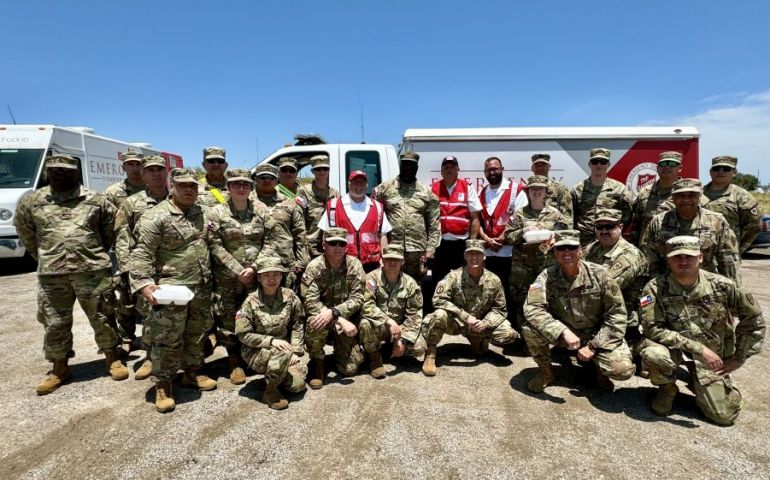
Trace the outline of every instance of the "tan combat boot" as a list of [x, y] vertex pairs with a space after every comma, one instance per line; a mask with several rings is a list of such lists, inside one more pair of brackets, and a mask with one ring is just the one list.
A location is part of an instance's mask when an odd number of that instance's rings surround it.
[[152, 367], [152, 363], [148, 356], [143, 362], [140, 367], [135, 373], [135, 380], [142, 380], [147, 379], [151, 375]]
[[283, 396], [278, 389], [278, 384], [272, 383], [267, 383], [266, 389], [263, 396], [263, 400], [271, 409], [282, 410], [288, 408], [288, 401]]
[[660, 386], [651, 404], [651, 408], [655, 414], [662, 416], [669, 416], [673, 411], [673, 403], [675, 398], [679, 391], [677, 385], [674, 383], [669, 383]]
[[156, 384], [155, 389], [156, 393], [155, 404], [156, 411], [163, 413], [169, 412], [175, 410], [175, 402], [170, 382], [166, 381], [161, 381]]
[[309, 369], [310, 371], [310, 380], [308, 383], [311, 389], [319, 389], [323, 387], [324, 381], [324, 365], [323, 360], [314, 359], [310, 361], [312, 364]]
[[381, 379], [385, 377], [386, 373], [381, 355], [379, 351], [368, 353], [369, 358], [370, 374], [373, 378], [377, 379]]
[[229, 378], [231, 383], [235, 385], [240, 385], [246, 383], [246, 376], [244, 371], [240, 365], [240, 361], [239, 357], [237, 353], [237, 348], [228, 348], [228, 359], [229, 365], [231, 372]]
[[488, 352], [489, 348], [489, 344], [488, 340], [482, 337], [473, 336], [469, 336], [468, 339], [469, 340], [472, 352], [476, 355], [483, 355]]
[[536, 393], [542, 393], [547, 385], [553, 382], [554, 378], [555, 378], [550, 360], [546, 362], [538, 362], [538, 373], [526, 384], [529, 391]]
[[108, 371], [112, 379], [118, 381], [127, 379], [129, 377], [129, 373], [128, 369], [122, 360], [120, 360], [117, 349], [114, 349], [104, 352]]
[[429, 346], [426, 352], [423, 364], [422, 369], [423, 374], [427, 376], [435, 376], [437, 371], [436, 362], [435, 364], [436, 354], [436, 346]]
[[70, 382], [72, 378], [71, 372], [67, 364], [68, 358], [53, 361], [53, 367], [46, 378], [36, 387], [36, 393], [39, 395], [44, 395], [52, 393], [62, 385]]
[[180, 383], [181, 386], [195, 388], [201, 391], [210, 391], [216, 389], [217, 385], [217, 382], [209, 377], [196, 371], [185, 371], [182, 376]]

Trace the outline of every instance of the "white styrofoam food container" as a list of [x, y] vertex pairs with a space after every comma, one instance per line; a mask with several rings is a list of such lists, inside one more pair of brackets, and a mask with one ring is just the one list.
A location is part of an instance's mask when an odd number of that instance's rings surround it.
[[153, 292], [153, 295], [159, 305], [169, 305], [171, 304], [179, 306], [186, 305], [194, 296], [193, 292], [188, 287], [181, 285], [160, 285], [158, 289]]
[[524, 232], [523, 237], [526, 243], [537, 243], [545, 241], [551, 238], [554, 233], [550, 230], [532, 230], [530, 231]]

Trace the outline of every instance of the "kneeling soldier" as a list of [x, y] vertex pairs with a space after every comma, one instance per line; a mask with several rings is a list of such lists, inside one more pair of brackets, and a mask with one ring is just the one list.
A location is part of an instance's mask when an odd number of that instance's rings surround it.
[[383, 248], [383, 266], [367, 274], [364, 306], [359, 329], [361, 343], [370, 360], [370, 375], [375, 378], [385, 378], [385, 371], [380, 353], [381, 343], [387, 341], [393, 343], [392, 357], [401, 357], [405, 354], [414, 357], [422, 356], [425, 352], [425, 341], [420, 335], [422, 321], [421, 314], [423, 300], [420, 288], [416, 281], [400, 271], [404, 263], [403, 247], [399, 245], [388, 245]]
[[434, 376], [436, 372], [436, 347], [445, 333], [452, 335], [461, 334], [467, 337], [475, 354], [481, 355], [487, 352], [489, 343], [500, 346], [511, 343], [519, 336], [507, 319], [505, 296], [501, 281], [495, 274], [485, 269], [484, 264], [485, 245], [483, 240], [467, 240], [464, 256], [467, 266], [452, 271], [438, 283], [433, 298], [435, 311], [425, 317], [427, 351], [422, 370], [426, 376]]
[[278, 390], [279, 386], [292, 393], [298, 393], [305, 390], [305, 382], [306, 368], [300, 365], [300, 358], [303, 354], [304, 326], [305, 317], [300, 298], [290, 289], [281, 287], [282, 275], [285, 271], [280, 258], [268, 256], [257, 260], [258, 289], [249, 295], [236, 316], [235, 332], [241, 343], [241, 355], [249, 367], [258, 373], [264, 374], [267, 386], [262, 400], [272, 409], [284, 409], [288, 407], [288, 402]]
[[[751, 295], [744, 292], [731, 280], [721, 275], [709, 272], [701, 268], [703, 257], [698, 237], [678, 236], [667, 241], [667, 262], [670, 273], [653, 279], [644, 287], [640, 301], [643, 330], [647, 339], [641, 352], [642, 361], [649, 373], [651, 382], [660, 387], [651, 408], [656, 414], [665, 416], [672, 413], [674, 399], [678, 392], [675, 375], [684, 354], [691, 356], [695, 364], [695, 374], [693, 380], [696, 403], [705, 415], [717, 424], [730, 425], [737, 419], [742, 405], [741, 393], [733, 386], [730, 373], [742, 366], [749, 357], [759, 352], [765, 335], [765, 326], [760, 306]], [[736, 316], [739, 321], [734, 328], [730, 316]]]

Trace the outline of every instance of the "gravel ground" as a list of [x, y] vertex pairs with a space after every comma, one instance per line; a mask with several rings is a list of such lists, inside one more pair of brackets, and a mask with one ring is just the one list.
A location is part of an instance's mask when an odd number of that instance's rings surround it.
[[[0, 478], [428, 478], [653, 478], [770, 478], [770, 426], [767, 348], [734, 375], [746, 403], [737, 425], [727, 428], [711, 424], [702, 417], [683, 381], [672, 417], [658, 418], [648, 408], [654, 389], [639, 376], [619, 384], [611, 395], [583, 385], [580, 370], [566, 366], [557, 367], [557, 382], [543, 395], [529, 395], [524, 384], [536, 370], [532, 359], [503, 355], [498, 348], [480, 362], [471, 357], [463, 337], [447, 337], [439, 348], [439, 374], [433, 378], [424, 377], [416, 360], [387, 365], [389, 377], [376, 381], [364, 373], [347, 380], [330, 375], [327, 387], [292, 397], [288, 411], [272, 411], [259, 401], [265, 386], [261, 376], [251, 376], [245, 386], [231, 386], [221, 348], [209, 362], [210, 371], [220, 376], [218, 390], [209, 393], [177, 388], [177, 411], [166, 415], [155, 414], [150, 381], [112, 381], [106, 376], [103, 359], [96, 353], [90, 328], [81, 310], [77, 310], [74, 332], [77, 355], [71, 363], [75, 381], [46, 397], [36, 397], [34, 387], [49, 368], [41, 352], [42, 328], [35, 320], [35, 274], [7, 272], [0, 279], [2, 319], [0, 326], [0, 387], [6, 427], [0, 441]], [[769, 315], [770, 309], [768, 286], [770, 250], [758, 250], [744, 259], [744, 280]], [[135, 353], [128, 365], [134, 369], [143, 352]]]

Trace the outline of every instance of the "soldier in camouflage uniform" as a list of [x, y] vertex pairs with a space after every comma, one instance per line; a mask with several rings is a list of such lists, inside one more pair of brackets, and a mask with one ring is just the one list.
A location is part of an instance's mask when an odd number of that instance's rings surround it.
[[208, 226], [212, 260], [214, 285], [213, 308], [216, 330], [217, 343], [227, 348], [230, 371], [230, 382], [237, 385], [245, 383], [245, 374], [239, 363], [240, 354], [238, 340], [235, 334], [235, 315], [251, 290], [256, 270], [256, 261], [269, 239], [271, 224], [266, 206], [260, 202], [249, 199], [253, 183], [247, 170], [236, 169], [226, 172], [229, 199], [227, 204], [216, 206], [210, 209]]
[[485, 241], [473, 239], [466, 241], [465, 257], [466, 267], [450, 271], [437, 285], [433, 298], [435, 311], [427, 315], [424, 320], [427, 348], [422, 370], [426, 376], [433, 376], [437, 373], [435, 360], [437, 346], [445, 333], [452, 335], [462, 334], [469, 340], [473, 354], [482, 355], [486, 353], [490, 342], [494, 345], [503, 346], [513, 342], [519, 336], [508, 320], [504, 293], [501, 281], [495, 274], [484, 268]]
[[203, 150], [203, 158], [202, 165], [206, 173], [198, 179], [199, 184], [198, 191], [198, 203], [207, 207], [212, 207], [218, 204], [226, 204], [228, 196], [225, 174], [227, 169], [226, 152], [224, 148], [218, 147], [208, 147]]
[[299, 205], [303, 212], [310, 258], [312, 259], [322, 255], [322, 236], [318, 227], [318, 223], [325, 211], [326, 204], [328, 200], [340, 197], [340, 193], [334, 188], [329, 186], [329, 178], [330, 164], [328, 155], [317, 155], [310, 158], [312, 172], [315, 179], [309, 184], [302, 185], [298, 190], [294, 201]]
[[538, 374], [527, 383], [529, 391], [541, 393], [554, 379], [551, 361], [550, 345], [560, 345], [577, 352], [577, 359], [582, 362], [593, 362], [596, 369], [596, 382], [600, 388], [610, 391], [615, 387], [610, 379], [627, 380], [632, 376], [635, 370], [630, 350], [624, 339], [628, 319], [623, 297], [618, 285], [602, 266], [580, 260], [581, 250], [578, 230], [562, 230], [555, 233], [554, 254], [559, 265], [545, 269], [530, 287], [524, 309], [526, 323], [523, 329], [523, 336], [538, 367]]
[[552, 242], [552, 238], [546, 241], [527, 243], [524, 238], [524, 232], [535, 230], [562, 230], [571, 227], [571, 219], [567, 220], [556, 207], [547, 203], [550, 197], [549, 193], [550, 185], [548, 177], [536, 175], [530, 177], [527, 181], [526, 193], [529, 202], [527, 206], [517, 209], [506, 227], [505, 242], [512, 245], [512, 265], [509, 280], [511, 303], [508, 307], [514, 310], [513, 325], [520, 333], [523, 322], [523, 306], [529, 286], [543, 269], [555, 264], [553, 256], [548, 254], [548, 248]]
[[547, 205], [554, 207], [561, 212], [564, 217], [569, 223], [570, 227], [573, 223], [573, 216], [572, 199], [569, 188], [562, 183], [550, 177], [550, 155], [545, 153], [538, 153], [531, 156], [532, 165], [531, 170], [535, 176], [545, 176], [548, 180], [548, 197], [546, 201]]
[[400, 157], [400, 173], [396, 178], [385, 182], [374, 188], [372, 198], [382, 203], [392, 227], [388, 242], [403, 245], [405, 259], [404, 272], [411, 276], [421, 284], [427, 271], [426, 262], [433, 256], [441, 238], [439, 200], [428, 187], [415, 178], [418, 169], [419, 155], [412, 152], [405, 152]]
[[[654, 279], [645, 286], [640, 300], [642, 325], [647, 339], [641, 353], [643, 363], [649, 372], [651, 382], [660, 387], [652, 403], [652, 410], [660, 416], [672, 414], [674, 400], [678, 392], [676, 374], [685, 354], [694, 360], [693, 386], [697, 405], [706, 416], [717, 424], [732, 425], [737, 418], [743, 403], [738, 389], [733, 385], [730, 373], [742, 366], [749, 357], [760, 352], [765, 333], [765, 326], [760, 306], [750, 294], [744, 292], [731, 280], [723, 276], [702, 270], [699, 266], [703, 258], [700, 248], [701, 239], [689, 236], [677, 236], [667, 241], [669, 273]], [[733, 327], [733, 316], [739, 320]]]
[[339, 372], [347, 376], [354, 376], [363, 360], [363, 355], [357, 337], [361, 311], [364, 301], [365, 275], [361, 262], [356, 258], [345, 254], [347, 239], [346, 230], [334, 227], [324, 233], [324, 254], [311, 261], [303, 275], [301, 285], [301, 291], [307, 315], [306, 343], [310, 358], [310, 387], [317, 390], [323, 386], [324, 372], [324, 346], [330, 333], [333, 335], [334, 353]]
[[611, 209], [599, 209], [596, 216], [595, 228], [596, 232], [596, 241], [588, 245], [583, 252], [583, 257], [585, 261], [605, 266], [610, 276], [620, 287], [625, 303], [628, 319], [625, 338], [633, 352], [641, 339], [637, 299], [646, 281], [646, 261], [641, 251], [622, 237], [623, 225], [621, 221], [622, 214], [619, 210]]
[[[211, 312], [211, 271], [207, 229], [208, 219], [203, 207], [197, 203], [198, 183], [194, 169], [181, 168], [171, 171], [172, 197], [162, 202], [143, 218], [139, 224], [136, 247], [133, 252], [130, 273], [131, 284], [134, 292], [140, 292], [146, 301], [154, 306], [145, 321], [150, 327], [152, 335], [151, 359], [153, 376], [156, 383], [155, 407], [158, 412], [167, 412], [176, 408], [170, 384], [180, 368], [185, 371], [180, 384], [205, 391], [216, 389], [216, 382], [200, 372], [203, 365], [203, 340], [212, 323]], [[160, 285], [184, 285], [194, 293], [193, 299], [185, 305], [158, 305], [154, 295]]]
[[675, 205], [675, 209], [655, 216], [643, 234], [640, 244], [648, 263], [648, 279], [667, 272], [666, 255], [666, 242], [676, 236], [687, 235], [698, 236], [701, 240], [701, 248], [704, 258], [702, 269], [726, 276], [740, 284], [740, 259], [736, 237], [724, 217], [720, 214], [701, 207], [700, 200], [702, 193], [701, 181], [695, 179], [679, 179], [673, 186], [672, 200]]
[[294, 200], [297, 194], [299, 186], [299, 182], [297, 180], [298, 169], [296, 159], [292, 157], [280, 157], [277, 161], [276, 165], [278, 169], [279, 181], [277, 187], [277, 191], [289, 199]]
[[674, 205], [670, 198], [674, 182], [680, 178], [682, 159], [682, 154], [678, 152], [667, 151], [660, 154], [657, 164], [658, 179], [654, 183], [644, 186], [638, 193], [633, 204], [633, 223], [630, 235], [631, 242], [638, 246], [642, 234], [656, 214], [672, 210]]
[[119, 155], [122, 163], [122, 170], [128, 175], [126, 179], [111, 185], [105, 189], [104, 194], [118, 210], [129, 197], [146, 189], [146, 185], [142, 175], [142, 162], [144, 157], [140, 152], [128, 151]]
[[596, 211], [601, 208], [619, 209], [622, 213], [622, 224], [627, 225], [632, 221], [632, 194], [625, 185], [607, 176], [610, 162], [610, 151], [603, 148], [595, 148], [590, 151], [589, 165], [591, 172], [589, 178], [577, 184], [571, 191], [575, 228], [580, 231], [580, 237], [581, 245], [585, 246], [594, 240], [594, 226]]
[[78, 184], [78, 159], [67, 155], [56, 155], [46, 158], [46, 172], [51, 185], [22, 196], [14, 216], [14, 225], [25, 248], [38, 263], [38, 320], [45, 328], [43, 344], [46, 359], [54, 364], [52, 371], [35, 389], [39, 395], [51, 393], [73, 378], [68, 366], [68, 358], [74, 356], [72, 330], [74, 303], [76, 299], [85, 313], [95, 333], [95, 340], [101, 352], [105, 354], [110, 375], [115, 380], [122, 380], [128, 377], [128, 370], [118, 358], [116, 348], [120, 341], [114, 319], [114, 298], [109, 251], [114, 241], [114, 225], [115, 207], [103, 196]]
[[[128, 316], [118, 320], [118, 327], [125, 343], [128, 338], [132, 347], [136, 339], [135, 316], [145, 318], [149, 312], [149, 307], [140, 297], [133, 294], [130, 287], [129, 271], [131, 264], [132, 253], [137, 243], [136, 238], [138, 224], [143, 215], [168, 197], [166, 164], [163, 157], [155, 155], [143, 158], [142, 163], [142, 175], [147, 187], [144, 191], [130, 197], [123, 203], [117, 214], [115, 222], [116, 239], [115, 244], [115, 251], [120, 279], [120, 302], [126, 309], [130, 308], [134, 315]], [[151, 372], [151, 361], [149, 357], [151, 342], [150, 332], [147, 324], [143, 321], [142, 342], [147, 354], [146, 359], [135, 373], [134, 378], [139, 381], [148, 378]]]
[[256, 167], [253, 175], [256, 180], [255, 198], [268, 207], [268, 215], [272, 220], [272, 226], [274, 254], [280, 257], [287, 272], [284, 281], [284, 286], [288, 288], [295, 288], [299, 277], [307, 266], [309, 259], [304, 218], [301, 208], [292, 200], [279, 193], [276, 189], [278, 174], [276, 166], [265, 163]]
[[283, 269], [281, 259], [270, 255], [261, 255], [256, 266], [259, 285], [258, 289], [249, 295], [239, 311], [235, 324], [235, 332], [242, 344], [241, 355], [249, 367], [257, 373], [264, 374], [267, 386], [262, 400], [272, 409], [284, 409], [288, 407], [288, 402], [280, 393], [279, 386], [292, 393], [298, 393], [305, 390], [306, 368], [300, 364], [300, 357], [305, 353], [303, 348], [305, 317], [301, 300], [292, 290], [281, 287]]
[[757, 201], [752, 194], [732, 182], [737, 172], [737, 158], [730, 156], [719, 156], [712, 159], [712, 165], [710, 171], [712, 181], [705, 186], [703, 192], [708, 201], [704, 206], [708, 209], [722, 214], [725, 218], [736, 236], [738, 242], [740, 255], [750, 247], [760, 230], [760, 222], [762, 214]]
[[392, 346], [392, 357], [397, 358], [406, 355], [414, 357], [422, 356], [426, 349], [425, 339], [420, 335], [422, 322], [421, 313], [423, 300], [420, 288], [416, 281], [401, 271], [404, 259], [402, 246], [391, 244], [384, 247], [382, 255], [383, 267], [367, 274], [362, 317], [359, 328], [361, 342], [370, 362], [370, 375], [375, 378], [384, 378], [386, 374], [380, 352], [382, 342], [390, 342]]

